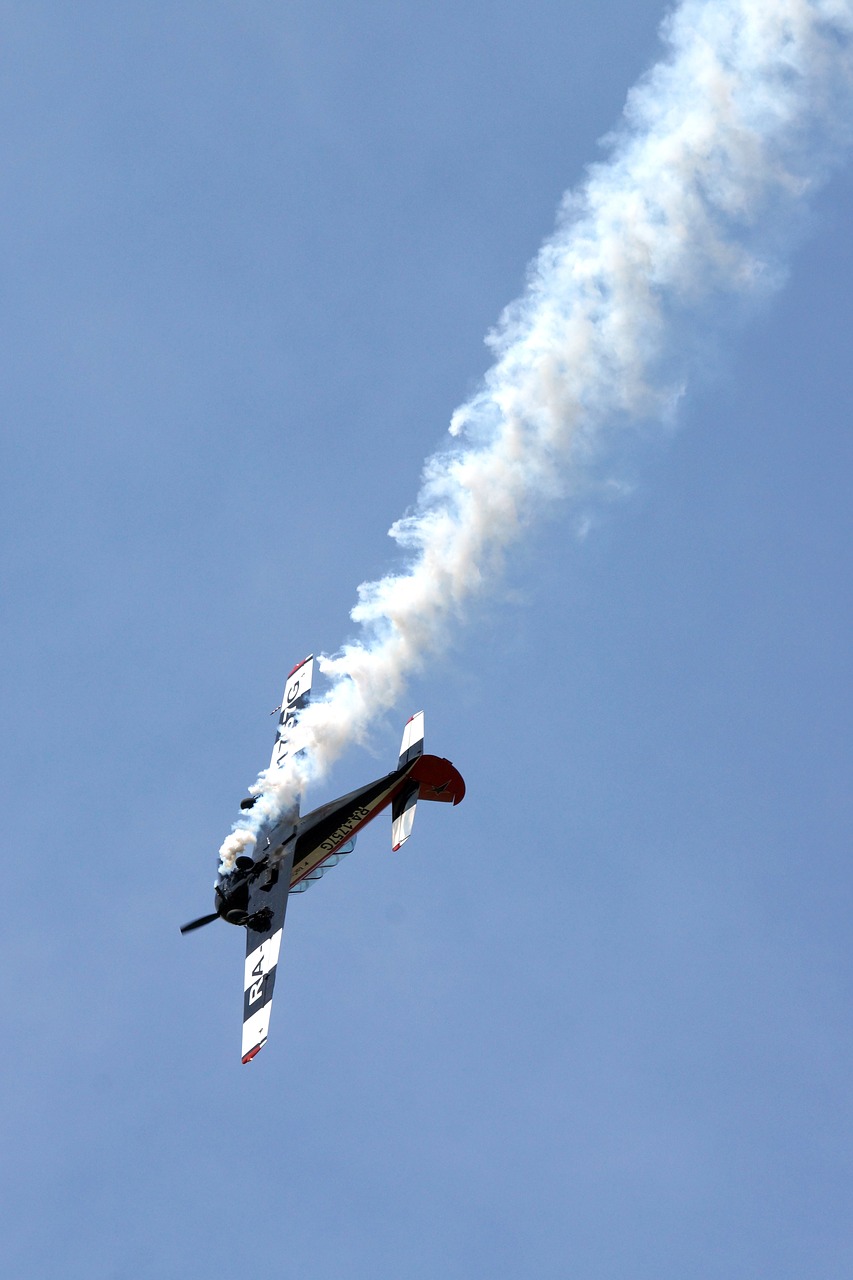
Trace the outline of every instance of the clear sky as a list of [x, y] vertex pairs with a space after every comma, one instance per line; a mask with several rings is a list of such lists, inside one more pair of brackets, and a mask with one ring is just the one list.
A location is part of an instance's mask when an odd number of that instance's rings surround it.
[[309, 651], [333, 651], [348, 635], [356, 585], [395, 563], [385, 531], [415, 497], [422, 463], [490, 361], [481, 338], [516, 294], [565, 189], [581, 180], [635, 79], [657, 57], [661, 3], [272, 4], [265, 0], [68, 5], [5, 4], [0, 95], [2, 154], [3, 811], [5, 815], [3, 1275], [71, 1280], [260, 1274], [308, 1280], [465, 1280], [492, 1276], [584, 1280], [848, 1280], [853, 1268], [850, 785], [851, 177], [838, 175], [818, 199], [783, 293], [713, 358], [681, 405], [677, 430], [650, 431], [618, 461], [632, 491], [579, 540], [575, 508], [557, 505], [512, 560], [505, 580], [364, 749], [344, 758], [314, 803], [393, 767], [404, 718], [424, 706], [428, 749], [454, 759], [469, 787], [460, 809], [421, 806], [412, 840], [395, 856], [382, 818], [361, 837], [356, 853], [289, 908], [270, 1042], [251, 1068], [239, 1065], [243, 935], [221, 925], [181, 938], [179, 923], [210, 909], [217, 849], [270, 746], [285, 673]]

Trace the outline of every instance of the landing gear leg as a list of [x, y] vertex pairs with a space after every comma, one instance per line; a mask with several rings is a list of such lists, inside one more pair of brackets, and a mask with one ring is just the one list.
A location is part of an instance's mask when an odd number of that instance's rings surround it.
[[273, 911], [268, 907], [264, 907], [250, 916], [247, 916], [243, 922], [247, 928], [259, 933], [268, 932], [273, 918]]

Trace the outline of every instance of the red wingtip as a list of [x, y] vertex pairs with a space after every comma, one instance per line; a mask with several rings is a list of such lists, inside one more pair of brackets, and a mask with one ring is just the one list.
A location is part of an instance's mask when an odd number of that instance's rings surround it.
[[288, 680], [300, 669], [302, 665], [309, 661], [313, 654], [306, 657], [306, 658], [297, 663], [287, 677]]
[[241, 1059], [243, 1064], [249, 1063], [259, 1052], [262, 1047], [261, 1043], [255, 1047]]

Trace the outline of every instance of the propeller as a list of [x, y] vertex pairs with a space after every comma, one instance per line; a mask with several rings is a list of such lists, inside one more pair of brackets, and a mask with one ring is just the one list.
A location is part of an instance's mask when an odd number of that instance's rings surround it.
[[196, 919], [181, 926], [180, 933], [185, 934], [219, 919], [218, 911]]

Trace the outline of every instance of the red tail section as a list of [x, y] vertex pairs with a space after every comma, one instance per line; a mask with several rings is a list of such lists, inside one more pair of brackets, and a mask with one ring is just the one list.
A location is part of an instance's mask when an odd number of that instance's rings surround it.
[[458, 771], [449, 760], [431, 755], [421, 755], [409, 776], [419, 782], [418, 799], [458, 804], [465, 796], [465, 783]]

